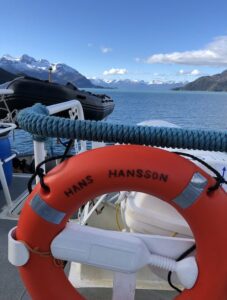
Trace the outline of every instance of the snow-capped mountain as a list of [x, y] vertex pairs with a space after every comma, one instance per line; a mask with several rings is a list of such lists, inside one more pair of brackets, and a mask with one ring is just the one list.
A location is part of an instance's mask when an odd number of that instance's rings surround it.
[[103, 87], [108, 88], [127, 89], [142, 90], [163, 89], [170, 89], [183, 86], [186, 83], [180, 82], [177, 83], [172, 81], [165, 82], [158, 80], [152, 80], [151, 82], [147, 82], [143, 80], [132, 80], [128, 79], [122, 80], [112, 80], [94, 79], [90, 79], [91, 81], [94, 85]]
[[48, 79], [49, 68], [52, 67], [52, 80], [59, 83], [64, 84], [70, 82], [74, 84], [78, 87], [89, 88], [94, 87], [90, 80], [71, 67], [63, 63], [51, 63], [47, 60], [43, 59], [38, 60], [25, 54], [20, 57], [21, 58], [16, 58], [9, 55], [5, 55], [0, 58], [0, 68], [1, 68], [11, 73], [16, 74], [21, 74], [30, 76], [44, 80]]
[[18, 58], [13, 57], [9, 55], [5, 55], [0, 58], [0, 68], [13, 74], [20, 75], [25, 75], [33, 77], [44, 80], [48, 80], [49, 69], [52, 68], [52, 81], [57, 82], [63, 84], [70, 82], [80, 88], [94, 88], [98, 86], [100, 87], [107, 88], [128, 89], [135, 90], [166, 89], [178, 88], [182, 86], [186, 83], [178, 82], [180, 83], [170, 82], [163, 82], [159, 80], [154, 80], [150, 82], [147, 82], [143, 80], [129, 80], [131, 79], [117, 80], [88, 79], [76, 70], [73, 68], [63, 63], [52, 63], [45, 59], [35, 60], [37, 59], [25, 54]]

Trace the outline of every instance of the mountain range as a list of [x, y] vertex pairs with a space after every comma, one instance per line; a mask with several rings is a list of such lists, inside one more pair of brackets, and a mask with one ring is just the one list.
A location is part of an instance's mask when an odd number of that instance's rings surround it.
[[52, 63], [45, 59], [36, 60], [36, 59], [26, 54], [25, 54], [18, 58], [13, 57], [10, 55], [5, 55], [0, 58], [0, 83], [2, 83], [11, 80], [16, 77], [23, 75], [29, 76], [43, 80], [48, 80], [49, 71], [51, 67], [51, 77], [52, 81], [62, 84], [71, 83], [79, 88], [100, 88], [123, 89], [138, 90], [171, 89], [180, 87], [186, 84], [181, 82], [177, 83], [173, 82], [174, 81], [163, 82], [159, 80], [154, 80], [150, 82], [147, 82], [143, 80], [129, 80], [131, 79], [118, 80], [89, 79], [83, 75], [73, 68], [63, 63]]
[[16, 75], [25, 75], [37, 78], [43, 80], [48, 80], [49, 68], [52, 67], [52, 74], [51, 76], [53, 81], [61, 84], [65, 84], [68, 82], [70, 82], [78, 87], [87, 88], [94, 88], [95, 86], [83, 75], [73, 68], [63, 63], [56, 63], [54, 64], [45, 59], [36, 60], [36, 59], [28, 55], [24, 54], [19, 58], [15, 58], [9, 55], [5, 55], [0, 58], [0, 68], [6, 71]]
[[227, 91], [227, 70], [226, 70], [221, 73], [210, 76], [203, 76], [199, 78], [192, 82], [188, 83], [182, 87], [176, 88], [174, 89], [176, 90], [201, 91]]
[[177, 83], [172, 81], [165, 82], [158, 80], [154, 80], [150, 82], [149, 82], [142, 80], [132, 80], [128, 79], [120, 80], [112, 80], [94, 79], [90, 79], [91, 81], [94, 85], [106, 88], [116, 89], [120, 89], [141, 90], [158, 90], [162, 89], [162, 90], [166, 89], [167, 90], [180, 87], [184, 85], [186, 83], [180, 82]]

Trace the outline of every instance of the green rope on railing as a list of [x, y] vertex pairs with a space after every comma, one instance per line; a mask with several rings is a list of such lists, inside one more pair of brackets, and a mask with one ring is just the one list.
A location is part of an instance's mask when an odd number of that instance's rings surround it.
[[186, 149], [194, 149], [227, 152], [227, 132], [195, 129], [169, 128], [159, 127], [138, 126], [115, 124], [100, 121], [78, 120], [72, 120], [48, 115], [48, 111], [45, 106], [36, 103], [34, 106], [20, 111], [17, 120], [21, 128], [33, 134], [43, 137], [57, 137], [73, 139], [89, 140], [101, 142], [122, 143], [128, 144], [148, 145], [162, 147], [166, 147]]

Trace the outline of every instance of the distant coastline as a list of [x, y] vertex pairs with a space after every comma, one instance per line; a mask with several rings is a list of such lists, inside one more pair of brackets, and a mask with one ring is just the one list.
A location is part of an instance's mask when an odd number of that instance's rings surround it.
[[204, 91], [223, 92], [227, 92], [227, 70], [226, 70], [222, 72], [223, 73], [212, 75], [214, 76], [204, 76], [199, 78], [194, 81], [187, 84], [182, 87], [179, 87], [173, 88], [173, 90], [178, 91]]

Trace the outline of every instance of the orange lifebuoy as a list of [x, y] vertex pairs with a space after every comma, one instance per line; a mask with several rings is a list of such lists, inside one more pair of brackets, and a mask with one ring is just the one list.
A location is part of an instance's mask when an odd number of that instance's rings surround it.
[[[67, 221], [73, 213], [89, 200], [99, 195], [116, 191], [125, 190], [139, 191], [153, 195], [165, 201], [176, 208], [181, 215], [186, 219], [192, 230], [196, 241], [197, 249], [196, 258], [199, 270], [199, 276], [193, 288], [185, 291], [176, 298], [183, 300], [187, 299], [196, 300], [227, 300], [227, 261], [226, 257], [227, 243], [227, 197], [222, 187], [207, 195], [207, 188], [215, 183], [214, 179], [193, 163], [175, 154], [162, 150], [143, 146], [125, 145], [123, 146], [113, 146], [92, 150], [73, 157], [63, 162], [46, 175], [45, 183], [51, 190], [47, 192], [38, 184], [27, 199], [21, 214], [16, 232], [17, 239], [25, 242], [32, 248], [44, 252], [49, 252], [52, 239], [65, 227]], [[30, 258], [26, 265], [19, 268], [21, 276], [32, 298], [39, 300], [84, 299], [70, 283], [61, 268], [56, 267], [51, 257], [42, 257], [34, 253], [30, 253]]]

